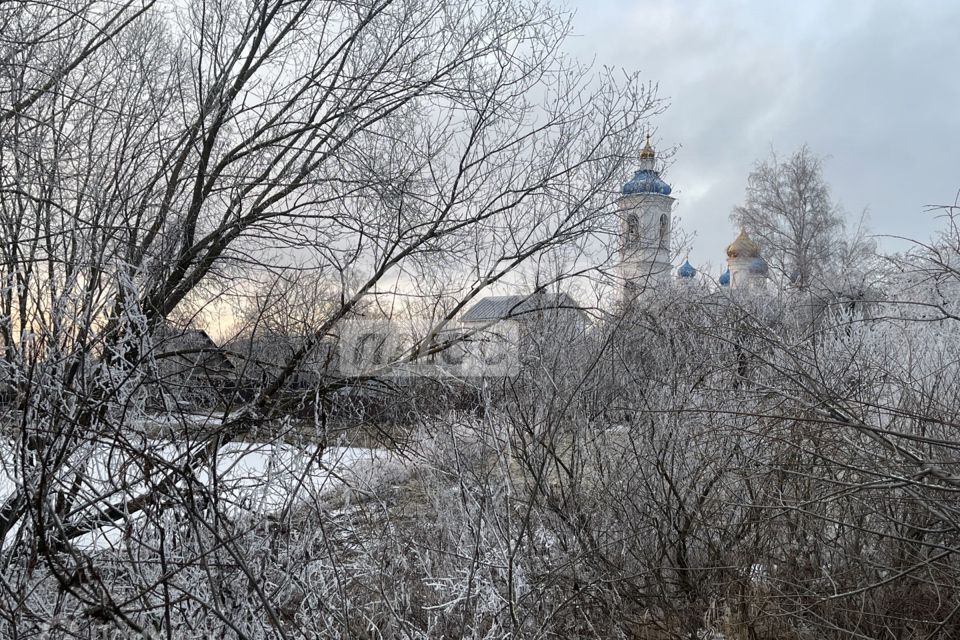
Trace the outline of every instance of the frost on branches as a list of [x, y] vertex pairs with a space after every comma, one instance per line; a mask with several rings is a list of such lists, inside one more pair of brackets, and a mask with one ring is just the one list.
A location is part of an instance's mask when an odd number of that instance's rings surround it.
[[[903, 255], [881, 256], [859, 235], [836, 250], [830, 271], [809, 269], [797, 285], [730, 292], [705, 279], [673, 284], [632, 304], [619, 304], [612, 206], [643, 141], [637, 134], [663, 107], [652, 84], [578, 65], [562, 54], [570, 16], [527, 0], [205, 1], [14, 1], [0, 4], [0, 407], [0, 636], [24, 638], [873, 638], [958, 637], [960, 337], [956, 305], [960, 259], [954, 208], [943, 211], [944, 235]], [[452, 375], [445, 368], [490, 328], [457, 322], [481, 296], [521, 290], [532, 300], [579, 300], [576, 309], [538, 308], [510, 322], [517, 364], [507, 372]], [[403, 337], [364, 351], [344, 348], [348, 322], [393, 326]], [[784, 244], [780, 268], [814, 259]], [[839, 227], [829, 206], [823, 229]]]

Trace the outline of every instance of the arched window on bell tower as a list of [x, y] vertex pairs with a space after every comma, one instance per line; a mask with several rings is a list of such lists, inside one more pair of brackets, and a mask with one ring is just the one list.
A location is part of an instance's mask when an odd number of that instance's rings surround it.
[[639, 232], [639, 217], [635, 214], [630, 214], [627, 219], [627, 223], [626, 246], [633, 247], [638, 244]]
[[659, 246], [664, 249], [667, 245], [668, 231], [669, 220], [668, 219], [668, 215], [664, 213], [665, 214], [661, 214], [659, 221]]

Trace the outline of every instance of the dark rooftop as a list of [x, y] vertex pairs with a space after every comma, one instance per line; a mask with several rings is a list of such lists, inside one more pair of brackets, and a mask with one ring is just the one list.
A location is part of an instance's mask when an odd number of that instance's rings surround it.
[[529, 295], [495, 296], [483, 298], [479, 300], [462, 315], [461, 321], [469, 322], [492, 321], [518, 317], [540, 311], [561, 309], [580, 310], [579, 305], [566, 293], [557, 294], [545, 293]]

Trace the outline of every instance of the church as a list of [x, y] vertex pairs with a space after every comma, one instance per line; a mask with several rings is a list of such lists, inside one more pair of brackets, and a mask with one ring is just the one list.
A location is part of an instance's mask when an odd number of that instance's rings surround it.
[[[676, 201], [671, 195], [673, 189], [661, 177], [657, 164], [657, 158], [648, 133], [646, 143], [640, 154], [639, 168], [631, 179], [623, 185], [618, 205], [620, 228], [619, 278], [623, 284], [625, 298], [634, 297], [664, 284], [673, 278], [683, 281], [690, 281], [698, 277], [698, 272], [687, 259], [673, 273], [671, 253], [672, 210]], [[743, 228], [727, 249], [727, 269], [717, 278], [717, 284], [723, 288], [740, 289], [762, 286], [767, 279], [768, 265], [762, 255], [759, 247]]]
[[[617, 206], [619, 240], [616, 270], [616, 277], [621, 289], [620, 302], [634, 300], [674, 282], [680, 283], [705, 282], [714, 284], [722, 290], [760, 289], [766, 284], [769, 269], [759, 247], [743, 228], [726, 250], [726, 269], [715, 279], [705, 278], [687, 259], [674, 271], [671, 248], [672, 212], [676, 202], [670, 185], [661, 178], [657, 157], [648, 133], [639, 158], [639, 168], [622, 187]], [[511, 320], [522, 320], [532, 314], [578, 309], [577, 303], [566, 294], [551, 294], [541, 293], [536, 295], [524, 294], [482, 298], [460, 317], [461, 327], [472, 330]]]

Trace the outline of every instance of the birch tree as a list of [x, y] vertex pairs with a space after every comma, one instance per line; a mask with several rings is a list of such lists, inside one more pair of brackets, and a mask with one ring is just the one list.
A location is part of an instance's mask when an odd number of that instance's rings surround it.
[[835, 258], [843, 238], [843, 215], [833, 199], [823, 174], [822, 161], [805, 144], [794, 154], [782, 160], [772, 153], [769, 159], [758, 161], [748, 178], [744, 202], [734, 209], [730, 219], [745, 228], [760, 245], [779, 282], [785, 284], [791, 283], [803, 289], [820, 282]]

